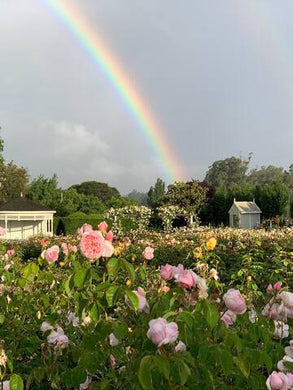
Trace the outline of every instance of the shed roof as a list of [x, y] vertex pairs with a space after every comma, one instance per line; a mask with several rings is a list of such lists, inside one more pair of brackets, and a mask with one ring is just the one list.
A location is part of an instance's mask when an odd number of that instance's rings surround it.
[[234, 204], [238, 209], [241, 214], [247, 214], [245, 213], [254, 214], [258, 214], [262, 213], [260, 209], [254, 201], [235, 201], [234, 199], [234, 202], [231, 208], [232, 208]]
[[15, 198], [5, 203], [0, 205], [0, 212], [13, 211], [35, 212], [44, 211], [49, 211], [54, 212], [54, 210], [50, 209], [47, 207], [37, 202], [31, 200], [25, 197], [18, 197], [20, 198]]

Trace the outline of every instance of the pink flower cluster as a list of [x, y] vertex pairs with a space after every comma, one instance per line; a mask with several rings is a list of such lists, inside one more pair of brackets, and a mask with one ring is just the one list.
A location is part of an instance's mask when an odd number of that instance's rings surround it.
[[225, 304], [228, 310], [226, 312], [222, 313], [221, 314], [221, 319], [225, 324], [228, 327], [233, 324], [236, 320], [237, 316], [237, 314], [241, 314], [245, 313], [247, 309], [245, 301], [242, 296], [239, 290], [234, 289], [230, 289], [224, 294], [223, 299]]
[[289, 372], [290, 370], [283, 364], [287, 362], [293, 363], [293, 340], [291, 340], [288, 347], [285, 348], [286, 355], [276, 364], [280, 372], [275, 371], [271, 373], [266, 382], [267, 390], [285, 390], [293, 388], [293, 374]]
[[143, 252], [143, 256], [145, 260], [152, 260], [154, 257], [154, 249], [151, 247], [146, 247]]
[[47, 340], [48, 344], [52, 345], [55, 349], [57, 349], [61, 350], [68, 346], [69, 342], [68, 338], [64, 333], [63, 329], [59, 326], [56, 327], [56, 331], [52, 325], [45, 321], [46, 322], [43, 322], [41, 327], [41, 331], [45, 332], [49, 330], [52, 332], [48, 335]]
[[174, 343], [177, 339], [179, 334], [177, 323], [173, 322], [168, 323], [166, 319], [159, 317], [159, 318], [151, 320], [149, 323], [149, 329], [147, 333], [147, 337], [156, 345], [160, 347], [163, 345], [170, 344]]
[[80, 229], [83, 231], [79, 246], [82, 253], [86, 258], [92, 261], [97, 259], [101, 257], [111, 257], [114, 251], [114, 248], [112, 244], [113, 238], [113, 233], [110, 231], [107, 233], [108, 226], [106, 222], [101, 222], [98, 226], [98, 230], [92, 230], [91, 225], [85, 225]]
[[68, 243], [69, 244], [65, 243], [62, 243], [61, 246], [62, 251], [65, 256], [69, 256], [68, 255], [70, 252], [75, 253], [77, 252], [77, 247], [74, 245], [73, 247], [72, 245]]
[[200, 299], [204, 299], [208, 297], [208, 292], [207, 294], [208, 288], [205, 280], [199, 276], [193, 271], [190, 269], [184, 269], [183, 265], [179, 264], [177, 267], [167, 264], [163, 266], [162, 265], [160, 273], [161, 277], [166, 281], [174, 279], [177, 284], [187, 290], [190, 290], [196, 287], [198, 288], [198, 296]]

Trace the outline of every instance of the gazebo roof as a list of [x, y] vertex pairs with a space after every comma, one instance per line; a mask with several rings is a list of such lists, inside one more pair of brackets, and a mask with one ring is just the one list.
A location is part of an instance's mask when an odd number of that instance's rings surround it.
[[0, 205], [0, 212], [8, 212], [12, 211], [27, 212], [40, 212], [44, 211], [49, 212], [55, 212], [54, 210], [47, 208], [49, 207], [44, 206], [37, 202], [31, 200], [25, 197], [18, 197], [20, 198], [15, 198], [5, 203]]

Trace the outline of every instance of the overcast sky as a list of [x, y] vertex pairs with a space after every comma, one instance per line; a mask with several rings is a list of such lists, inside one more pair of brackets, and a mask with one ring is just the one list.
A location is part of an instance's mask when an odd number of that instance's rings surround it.
[[[253, 151], [252, 167], [271, 164], [287, 168], [293, 161], [293, 17], [293, 0], [151, 0], [66, 0], [77, 6], [83, 16], [105, 41], [138, 89], [163, 130], [186, 176], [178, 179], [203, 178], [208, 166], [217, 160], [234, 155], [245, 157]], [[118, 188], [124, 194], [134, 189], [145, 192], [159, 176], [165, 179], [154, 150], [142, 135], [139, 126], [100, 69], [43, 0], [0, 0], [0, 124], [5, 144], [5, 158], [27, 168], [32, 179], [42, 173], [48, 176], [57, 173], [60, 185], [65, 188], [72, 184], [88, 180], [102, 181]]]

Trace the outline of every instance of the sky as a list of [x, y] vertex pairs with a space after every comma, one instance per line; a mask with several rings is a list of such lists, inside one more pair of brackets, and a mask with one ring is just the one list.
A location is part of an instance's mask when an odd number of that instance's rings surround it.
[[[247, 157], [249, 153], [253, 153], [251, 168], [270, 164], [287, 168], [293, 161], [293, 45], [293, 4], [291, 0], [183, 0], [66, 0], [77, 8], [84, 19], [115, 57], [155, 118], [173, 156], [176, 165], [182, 173], [176, 180], [203, 179], [208, 168], [214, 161], [233, 156]], [[169, 184], [169, 179], [152, 144], [142, 131], [141, 125], [130, 111], [100, 67], [96, 64], [73, 34], [44, 0], [0, 0], [0, 117], [1, 135], [5, 143], [5, 159], [27, 168], [32, 179], [42, 174], [50, 178], [55, 172], [63, 189], [86, 180], [96, 180], [114, 186], [124, 195], [134, 189], [146, 192], [159, 176]]]

